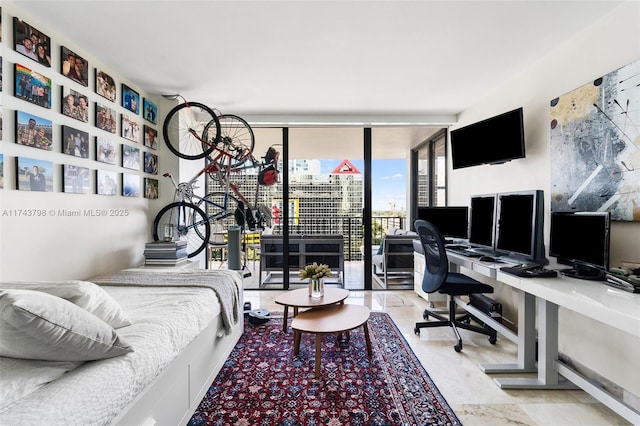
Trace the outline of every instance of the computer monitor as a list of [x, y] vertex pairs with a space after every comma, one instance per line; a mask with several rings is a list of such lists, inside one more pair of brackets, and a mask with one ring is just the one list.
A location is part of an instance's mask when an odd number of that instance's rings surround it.
[[418, 207], [418, 218], [432, 223], [439, 231], [444, 238], [448, 238], [467, 239], [468, 235], [468, 216], [469, 208], [466, 206], [442, 206], [438, 207]]
[[469, 237], [470, 246], [486, 248], [493, 250], [494, 246], [495, 224], [496, 194], [480, 195], [472, 196], [470, 202]]
[[572, 266], [576, 271], [575, 276], [579, 278], [589, 278], [595, 276], [602, 278], [604, 273], [609, 270], [610, 218], [610, 212], [551, 212], [549, 255], [557, 258], [558, 263]]
[[544, 209], [543, 191], [539, 190], [502, 193], [497, 194], [497, 212], [495, 248], [496, 252], [511, 258], [543, 264], [547, 263], [544, 253], [543, 231]]

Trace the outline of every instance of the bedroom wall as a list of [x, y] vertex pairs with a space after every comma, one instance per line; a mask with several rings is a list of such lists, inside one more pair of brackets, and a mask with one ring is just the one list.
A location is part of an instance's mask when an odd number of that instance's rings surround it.
[[[550, 100], [640, 58], [640, 2], [626, 2], [588, 28], [577, 34], [567, 43], [553, 47], [546, 56], [531, 64], [525, 72], [514, 77], [482, 101], [470, 107], [461, 114], [455, 128], [522, 106], [524, 111], [526, 150], [526, 158], [499, 165], [483, 166], [454, 170], [448, 164], [449, 182], [449, 201], [451, 205], [467, 204], [470, 196], [476, 194], [534, 189], [543, 189], [545, 193], [545, 242], [549, 239], [550, 201]], [[640, 339], [604, 326], [579, 314], [561, 310], [560, 351], [575, 362], [584, 365], [595, 376], [604, 376], [603, 381], [611, 380], [636, 396], [626, 395], [638, 405], [640, 390], [640, 370], [628, 368], [636, 363]], [[640, 222], [613, 222], [611, 238], [611, 266], [617, 266], [621, 260], [640, 261]], [[495, 282], [497, 299], [511, 306], [504, 307], [514, 316], [515, 292]]]
[[[144, 262], [143, 252], [145, 243], [151, 240], [151, 223], [158, 210], [172, 199], [174, 193], [162, 180], [161, 174], [166, 171], [176, 173], [178, 166], [176, 158], [160, 143], [157, 152], [143, 146], [142, 125], [146, 124], [158, 130], [160, 142], [163, 117], [174, 104], [157, 95], [143, 92], [134, 83], [119, 73], [117, 62], [112, 58], [101, 58], [98, 52], [82, 49], [79, 41], [49, 30], [45, 22], [39, 22], [29, 17], [28, 8], [20, 9], [14, 2], [2, 6], [2, 47], [3, 69], [2, 112], [3, 124], [0, 150], [4, 155], [4, 188], [0, 190], [0, 280], [86, 279], [95, 275], [123, 268], [136, 266]], [[118, 196], [95, 195], [95, 169], [139, 175], [142, 189], [144, 177], [160, 179], [160, 199], [150, 200], [143, 197], [125, 197], [121, 195], [122, 182], [118, 181]], [[140, 139], [136, 144], [120, 137], [120, 117], [123, 112], [135, 116], [121, 106], [121, 86], [123, 82], [140, 93], [140, 101], [146, 97], [158, 106], [158, 124], [154, 125], [144, 120], [140, 114], [135, 118], [141, 126]], [[50, 78], [52, 82], [52, 109], [47, 109], [14, 97], [14, 63], [19, 63]], [[51, 68], [45, 67], [13, 50], [13, 19], [14, 15], [51, 38]], [[53, 150], [47, 151], [15, 143], [15, 113], [18, 109], [53, 122]], [[53, 192], [31, 192], [16, 189], [16, 167], [15, 160], [17, 156], [53, 162]], [[121, 144], [128, 144], [159, 155], [159, 175], [154, 175], [121, 168]], [[89, 84], [87, 88], [61, 74], [61, 45], [70, 48], [89, 62]], [[89, 194], [72, 194], [62, 192], [62, 164], [69, 164], [90, 168], [92, 172]], [[71, 88], [88, 97], [90, 105], [89, 121], [85, 123], [63, 115], [61, 111], [62, 86]], [[90, 133], [90, 158], [80, 158], [62, 153], [62, 124]], [[118, 147], [117, 163], [113, 166], [95, 161], [95, 136], [107, 137], [115, 141]], [[113, 134], [95, 127], [95, 101], [115, 109], [117, 113], [117, 133]], [[95, 92], [95, 71], [97, 67], [114, 78], [117, 86], [117, 98], [113, 103]], [[63, 216], [62, 211], [80, 212], [80, 216]], [[91, 216], [84, 214], [89, 210], [95, 214]]]

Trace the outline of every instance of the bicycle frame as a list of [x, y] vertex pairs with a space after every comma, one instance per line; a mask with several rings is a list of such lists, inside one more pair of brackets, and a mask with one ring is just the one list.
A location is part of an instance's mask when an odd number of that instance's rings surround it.
[[[208, 216], [208, 220], [216, 220], [221, 219], [230, 215], [229, 208], [229, 190], [233, 191], [238, 200], [243, 202], [245, 206], [255, 210], [256, 204], [252, 203], [240, 192], [240, 188], [229, 180], [231, 172], [236, 173], [248, 169], [257, 167], [262, 168], [266, 164], [256, 161], [252, 155], [247, 156], [251, 164], [232, 168], [230, 164], [231, 158], [229, 154], [214, 147], [220, 154], [215, 158], [222, 158], [226, 157], [229, 162], [229, 167], [225, 167], [226, 171], [224, 174], [219, 166], [219, 163], [212, 161], [197, 173], [188, 181], [178, 183], [169, 172], [162, 175], [168, 177], [175, 189], [174, 201], [178, 199], [196, 204], [194, 200], [203, 202], [208, 206], [215, 207], [218, 212]], [[218, 203], [194, 194], [195, 185], [197, 181], [203, 174], [215, 174], [223, 184], [221, 191], [225, 195], [222, 204]], [[256, 181], [256, 188], [255, 197], [256, 203], [259, 193], [259, 185]]]

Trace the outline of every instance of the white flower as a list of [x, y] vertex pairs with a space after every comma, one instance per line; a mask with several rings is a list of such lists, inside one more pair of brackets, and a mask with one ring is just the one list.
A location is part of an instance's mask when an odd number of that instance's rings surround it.
[[300, 279], [317, 279], [330, 276], [331, 274], [331, 270], [328, 265], [324, 264], [319, 264], [315, 261], [312, 265], [307, 265], [300, 271], [299, 276]]

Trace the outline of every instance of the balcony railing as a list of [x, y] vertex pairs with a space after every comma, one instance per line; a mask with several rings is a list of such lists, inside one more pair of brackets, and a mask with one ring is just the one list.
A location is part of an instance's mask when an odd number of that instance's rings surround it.
[[[326, 234], [342, 234], [344, 238], [345, 261], [355, 261], [362, 260], [363, 230], [364, 232], [363, 222], [361, 217], [344, 216], [330, 217], [305, 216], [289, 218], [289, 234], [303, 235], [307, 234], [311, 235]], [[404, 228], [406, 218], [395, 216], [377, 216], [372, 218], [372, 223], [371, 228], [373, 232], [372, 239], [373, 244], [378, 245], [387, 229], [391, 227]], [[273, 234], [282, 234], [282, 228], [280, 224], [274, 224], [273, 229]]]

